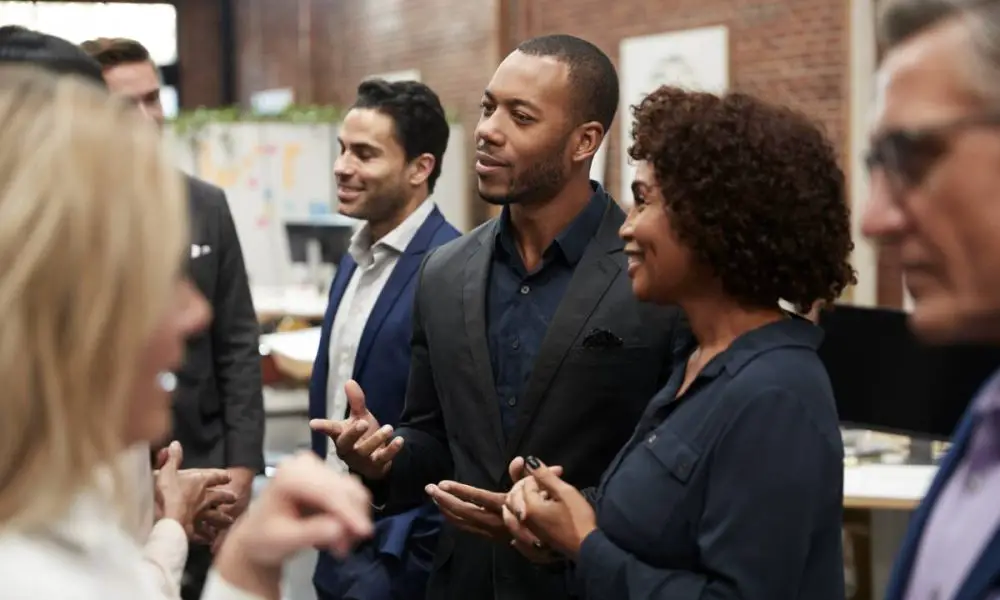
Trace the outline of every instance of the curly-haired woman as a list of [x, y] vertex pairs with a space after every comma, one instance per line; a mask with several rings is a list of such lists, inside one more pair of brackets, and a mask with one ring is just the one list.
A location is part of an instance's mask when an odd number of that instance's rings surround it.
[[782, 299], [807, 312], [817, 301], [833, 301], [855, 278], [848, 260], [852, 247], [843, 176], [830, 143], [810, 121], [794, 112], [736, 92], [721, 96], [662, 86], [635, 107], [630, 155], [638, 164], [633, 189], [636, 203], [622, 230], [635, 295], [646, 301], [679, 304], [687, 314], [693, 336], [675, 355], [679, 365], [666, 387], [652, 399], [631, 440], [612, 464], [590, 500], [560, 479], [535, 457], [525, 458], [530, 475], [507, 496], [507, 522], [520, 545], [536, 557], [542, 543], [573, 559], [581, 595], [588, 600], [664, 599], [841, 600], [844, 596], [841, 537], [843, 451], [832, 388], [816, 351], [823, 335], [813, 323], [779, 308]]

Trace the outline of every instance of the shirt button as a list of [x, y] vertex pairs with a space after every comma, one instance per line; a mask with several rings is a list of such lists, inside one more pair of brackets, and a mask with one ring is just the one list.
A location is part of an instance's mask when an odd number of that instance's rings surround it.
[[517, 400], [516, 397], [511, 396], [513, 397], [508, 398], [507, 402], [508, 406], [513, 407], [517, 404]]
[[928, 600], [939, 600], [941, 596], [940, 590], [936, 588], [930, 591], [928, 598]]
[[519, 349], [520, 345], [519, 339], [515, 337], [512, 341], [511, 344], [512, 349], [516, 350]]
[[647, 439], [647, 443], [651, 444], [654, 443], [657, 438], [656, 434], [654, 433], [653, 433], [649, 435]]
[[971, 492], [975, 492], [979, 490], [981, 481], [980, 477], [975, 475], [971, 475], [966, 478], [965, 485], [966, 491]]
[[527, 285], [522, 285], [520, 289], [520, 294], [524, 295], [528, 294], [530, 291], [530, 287]]

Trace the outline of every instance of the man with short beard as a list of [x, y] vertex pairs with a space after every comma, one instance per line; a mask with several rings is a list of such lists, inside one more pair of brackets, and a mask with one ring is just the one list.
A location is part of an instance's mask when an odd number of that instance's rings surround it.
[[523, 473], [513, 457], [531, 455], [564, 469], [564, 478], [578, 488], [592, 487], [631, 434], [648, 401], [669, 378], [674, 335], [681, 323], [678, 309], [639, 305], [633, 296], [618, 231], [626, 216], [602, 186], [589, 179], [590, 165], [613, 120], [619, 100], [617, 75], [609, 58], [591, 43], [566, 34], [526, 40], [500, 64], [483, 94], [481, 118], [475, 133], [478, 189], [483, 200], [503, 207], [501, 216], [429, 254], [420, 272], [414, 307], [411, 368], [404, 415], [397, 429], [384, 425], [369, 412], [360, 389], [352, 390], [348, 419], [313, 424], [334, 439], [339, 456], [369, 484], [383, 512], [397, 512], [423, 503], [429, 494], [447, 520], [437, 550], [427, 596], [431, 600], [503, 599], [558, 600], [569, 597], [567, 562], [539, 545], [513, 545], [500, 515], [506, 492]]
[[[339, 155], [334, 163], [340, 214], [364, 221], [353, 237], [333, 281], [310, 385], [309, 416], [314, 419], [343, 418], [348, 412], [349, 390], [357, 380], [373, 396], [369, 408], [382, 423], [396, 424], [402, 413], [410, 364], [410, 332], [417, 270], [427, 253], [460, 235], [445, 219], [431, 198], [439, 179], [451, 130], [437, 94], [422, 82], [371, 80], [360, 83], [355, 101], [338, 129]], [[341, 562], [321, 551], [313, 578], [319, 600], [421, 600], [442, 519], [432, 503], [428, 500], [414, 509], [378, 518], [374, 538]], [[313, 432], [313, 450], [335, 469], [345, 468], [325, 435]]]

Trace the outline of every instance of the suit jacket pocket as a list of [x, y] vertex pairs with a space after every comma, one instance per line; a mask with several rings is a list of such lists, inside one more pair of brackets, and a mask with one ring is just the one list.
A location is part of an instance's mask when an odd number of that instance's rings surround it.
[[[687, 521], [695, 521], [699, 512], [695, 500], [694, 479], [701, 457], [700, 452], [668, 429], [662, 427], [648, 435], [631, 450], [606, 485], [602, 502], [602, 516], [609, 521], [601, 526], [612, 529], [630, 539], [635, 547], [662, 548], [668, 538], [678, 537], [664, 535], [667, 530]], [[674, 539], [670, 543], [681, 541]]]

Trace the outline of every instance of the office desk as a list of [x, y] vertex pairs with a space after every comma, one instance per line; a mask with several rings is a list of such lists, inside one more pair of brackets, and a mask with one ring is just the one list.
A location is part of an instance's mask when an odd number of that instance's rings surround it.
[[850, 600], [874, 600], [883, 597], [892, 566], [906, 532], [912, 512], [919, 504], [936, 474], [937, 467], [933, 465], [863, 464], [844, 468], [844, 485], [845, 576], [848, 584]]
[[925, 494], [937, 470], [935, 465], [905, 465], [864, 464], [855, 466], [846, 466], [844, 473], [844, 508], [909, 511], [915, 509]]
[[313, 286], [264, 287], [253, 287], [251, 292], [258, 320], [262, 322], [287, 317], [313, 321], [320, 320], [324, 317], [328, 302], [328, 296]]
[[320, 326], [298, 330], [268, 334], [260, 336], [260, 352], [262, 356], [269, 356], [274, 362], [276, 368], [284, 377], [297, 382], [307, 382], [311, 376], [312, 366], [317, 353], [320, 341], [321, 331]]

